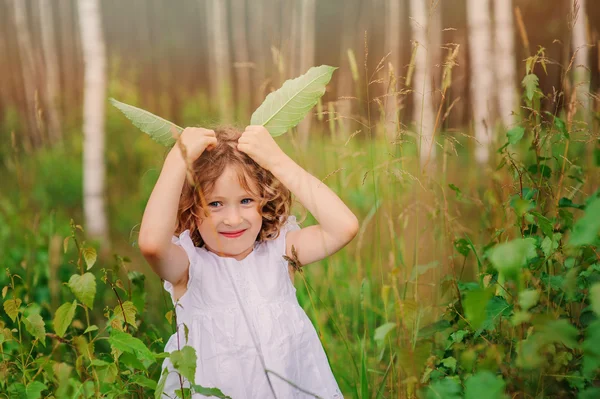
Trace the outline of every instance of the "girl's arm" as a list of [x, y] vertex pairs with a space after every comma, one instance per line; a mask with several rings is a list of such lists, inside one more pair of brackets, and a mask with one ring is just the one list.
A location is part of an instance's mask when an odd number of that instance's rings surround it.
[[357, 218], [338, 196], [321, 181], [307, 172], [282, 151], [268, 132], [263, 126], [248, 126], [238, 142], [238, 149], [247, 154], [263, 167], [267, 169], [286, 186], [315, 218], [320, 224], [289, 232], [286, 237], [286, 254], [291, 257], [291, 246], [296, 248], [299, 262], [304, 265], [320, 260], [336, 252], [342, 248], [354, 238], [358, 231], [359, 225]]
[[148, 201], [144, 212], [140, 229], [138, 244], [143, 255], [157, 274], [163, 279], [175, 285], [187, 282], [189, 262], [187, 255], [181, 247], [172, 243], [172, 237], [175, 229], [177, 213], [181, 194], [186, 175], [187, 167], [181, 151], [181, 144], [186, 148], [187, 158], [192, 162], [209, 146], [216, 145], [215, 131], [197, 128], [186, 128], [180, 137], [181, 143], [177, 143], [171, 150], [167, 156], [160, 175]]

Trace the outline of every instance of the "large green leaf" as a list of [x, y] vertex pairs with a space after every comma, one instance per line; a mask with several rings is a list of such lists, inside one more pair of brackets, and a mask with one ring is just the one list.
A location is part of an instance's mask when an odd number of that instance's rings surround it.
[[185, 130], [173, 123], [144, 110], [118, 101], [111, 97], [109, 101], [124, 114], [127, 118], [131, 120], [134, 125], [147, 134], [155, 141], [165, 146], [172, 146], [175, 142], [174, 133], [179, 134]]
[[589, 202], [585, 208], [585, 215], [577, 221], [573, 228], [569, 243], [570, 245], [575, 246], [591, 245], [597, 240], [600, 229], [600, 197], [596, 197]]
[[466, 380], [465, 387], [465, 399], [476, 399], [480, 398], [499, 399], [507, 398], [504, 392], [505, 384], [501, 376], [497, 376], [489, 371], [481, 371], [474, 375], [473, 375]]
[[197, 363], [197, 356], [194, 348], [190, 346], [185, 346], [180, 350], [176, 350], [171, 352], [170, 357], [172, 363], [175, 369], [184, 377], [193, 384], [195, 384], [195, 375]]
[[69, 287], [75, 296], [79, 301], [83, 303], [90, 308], [94, 307], [93, 306], [94, 299], [96, 292], [96, 279], [93, 274], [88, 272], [82, 275], [72, 275], [68, 283]]
[[146, 367], [155, 362], [154, 355], [140, 339], [134, 337], [127, 333], [115, 330], [112, 330], [109, 339], [109, 341], [112, 347], [124, 352], [135, 354], [136, 356]]
[[325, 65], [310, 68], [307, 73], [297, 78], [288, 80], [283, 84], [281, 88], [269, 94], [261, 105], [253, 114], [251, 118], [251, 125], [261, 125], [265, 126], [272, 136], [276, 137], [285, 133], [290, 129], [296, 126], [317, 103], [320, 97], [324, 94], [326, 86], [330, 80], [333, 73], [337, 68]]
[[45, 347], [45, 327], [43, 318], [37, 313], [31, 313], [27, 318], [23, 319], [26, 329], [31, 335], [40, 340]]
[[62, 305], [57, 309], [53, 322], [55, 331], [58, 336], [62, 338], [70, 325], [74, 317], [77, 306], [77, 300], [75, 300], [71, 303], [66, 303]]

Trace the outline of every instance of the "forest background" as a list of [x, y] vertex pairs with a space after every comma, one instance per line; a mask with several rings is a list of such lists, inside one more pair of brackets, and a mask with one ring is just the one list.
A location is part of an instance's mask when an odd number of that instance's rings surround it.
[[[598, 113], [600, 8], [589, 0], [187, 0], [183, 1], [0, 0], [0, 257], [3, 310], [0, 314], [0, 397], [146, 397], [160, 390], [160, 352], [176, 325], [168, 295], [139, 253], [136, 241], [143, 209], [159, 173], [166, 150], [138, 130], [107, 101], [110, 96], [184, 126], [245, 125], [268, 93], [317, 64], [338, 66], [322, 100], [299, 126], [277, 140], [296, 161], [330, 185], [359, 216], [362, 230], [350, 246], [328, 259], [308, 267], [295, 279], [299, 301], [314, 322], [344, 394], [354, 398], [405, 397], [505, 397], [597, 397], [600, 327], [598, 234], [600, 229]], [[182, 351], [180, 366], [183, 375], [195, 363]]]

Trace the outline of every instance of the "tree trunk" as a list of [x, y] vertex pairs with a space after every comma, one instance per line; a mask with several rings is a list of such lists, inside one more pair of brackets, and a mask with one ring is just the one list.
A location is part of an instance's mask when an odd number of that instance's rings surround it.
[[[306, 73], [310, 67], [312, 67], [314, 63], [314, 57], [315, 47], [314, 43], [315, 37], [315, 11], [316, 7], [315, 0], [302, 0], [301, 22], [300, 26], [301, 30], [300, 55], [300, 71], [299, 75]], [[308, 138], [312, 120], [312, 110], [300, 123], [298, 127], [299, 139], [300, 144], [304, 149], [308, 143]]]
[[429, 158], [434, 158], [436, 151], [433, 139], [435, 118], [432, 102], [431, 76], [430, 65], [430, 56], [428, 40], [428, 7], [426, 1], [422, 0], [410, 0], [410, 10], [412, 18], [411, 23], [414, 45], [417, 46], [414, 69], [414, 75], [412, 78], [413, 100], [413, 116], [416, 128], [416, 132], [420, 138], [419, 143], [421, 165], [426, 164]]
[[574, 17], [572, 33], [572, 50], [576, 52], [573, 68], [573, 79], [577, 94], [577, 99], [581, 104], [586, 114], [590, 111], [589, 107], [590, 103], [589, 96], [589, 52], [587, 36], [587, 25], [586, 0], [573, 0], [573, 17]]
[[489, 9], [489, 0], [467, 0], [467, 18], [470, 59], [471, 85], [471, 95], [473, 111], [476, 146], [475, 157], [477, 161], [482, 164], [487, 162], [489, 158], [489, 148], [491, 143], [490, 124], [490, 109], [493, 100], [490, 95], [493, 86], [491, 58], [491, 31]]
[[[246, 0], [232, 0], [232, 17], [234, 41], [233, 42], [235, 54], [234, 66], [236, 79], [237, 101], [237, 107], [240, 112], [239, 120], [250, 120], [250, 112], [251, 98], [249, 61], [246, 16]], [[260, 27], [253, 27], [254, 30]]]
[[513, 11], [512, 0], [494, 0], [495, 12], [495, 42], [496, 46], [494, 50], [495, 58], [494, 67], [495, 65], [496, 89], [498, 94], [499, 110], [504, 127], [510, 127], [513, 122], [513, 113], [515, 105], [517, 89], [516, 86], [516, 73], [514, 41], [514, 34]]
[[50, 0], [39, 0], [39, 11], [41, 31], [43, 53], [45, 68], [45, 81], [46, 85], [45, 96], [48, 118], [48, 134], [51, 141], [55, 143], [62, 139], [62, 132], [60, 114], [58, 106], [59, 88], [60, 88], [57, 51], [52, 10]]
[[390, 53], [388, 60], [389, 72], [387, 78], [389, 83], [388, 84], [387, 96], [385, 98], [385, 128], [386, 136], [389, 141], [395, 140], [398, 135], [400, 130], [399, 121], [399, 96], [396, 94], [398, 90], [398, 81], [401, 69], [401, 48], [400, 44], [401, 30], [401, 5], [400, 0], [387, 0], [386, 7], [385, 36], [385, 47], [384, 54]]
[[207, 23], [209, 42], [209, 51], [211, 55], [210, 69], [211, 73], [211, 79], [214, 91], [210, 96], [219, 102], [219, 114], [222, 121], [231, 122], [233, 118], [231, 73], [231, 60], [229, 50], [229, 39], [227, 17], [227, 11], [225, 2], [221, 0], [207, 0]]
[[78, 0], [78, 6], [82, 49], [84, 64], [84, 108], [83, 121], [84, 145], [83, 149], [84, 183], [84, 204], [85, 224], [88, 235], [108, 245], [108, 225], [105, 210], [104, 188], [105, 174], [104, 151], [104, 130], [106, 89], [106, 63], [105, 46], [102, 29], [99, 0]]
[[38, 123], [36, 102], [38, 93], [36, 86], [35, 67], [32, 44], [27, 18], [26, 2], [19, 0], [13, 0], [13, 7], [15, 23], [15, 27], [21, 64], [21, 70], [26, 110], [26, 116], [28, 132], [25, 132], [31, 147], [36, 148], [41, 146], [44, 142], [40, 127]]

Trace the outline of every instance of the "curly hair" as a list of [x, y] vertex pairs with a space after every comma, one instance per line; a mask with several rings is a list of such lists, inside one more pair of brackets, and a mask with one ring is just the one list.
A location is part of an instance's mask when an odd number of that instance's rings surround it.
[[272, 173], [259, 165], [246, 154], [237, 150], [237, 142], [242, 132], [233, 126], [221, 126], [214, 129], [218, 142], [215, 148], [209, 151], [204, 151], [200, 157], [192, 164], [186, 180], [183, 186], [178, 209], [175, 233], [178, 235], [189, 228], [191, 238], [195, 245], [201, 247], [205, 245], [197, 227], [198, 221], [207, 216], [209, 212], [205, 198], [210, 194], [214, 187], [216, 181], [227, 166], [232, 166], [237, 170], [240, 183], [245, 190], [252, 194], [250, 186], [247, 179], [251, 179], [256, 185], [258, 192], [253, 192], [259, 199], [258, 209], [262, 216], [262, 226], [256, 241], [261, 242], [277, 238], [282, 225], [289, 214], [292, 202], [291, 193]]

